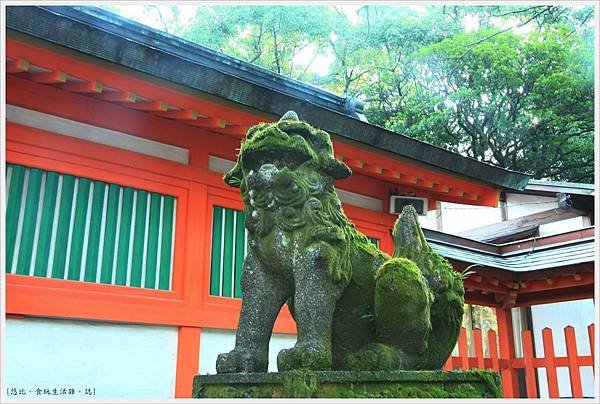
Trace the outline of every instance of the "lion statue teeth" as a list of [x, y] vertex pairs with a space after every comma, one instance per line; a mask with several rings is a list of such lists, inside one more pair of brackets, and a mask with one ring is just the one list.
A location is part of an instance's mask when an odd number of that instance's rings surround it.
[[352, 171], [343, 163], [334, 158], [332, 143], [327, 133], [299, 120], [295, 112], [289, 111], [276, 123], [262, 123], [250, 128], [241, 146], [236, 165], [224, 178], [227, 184], [240, 189], [245, 208], [249, 248], [242, 275], [242, 307], [234, 350], [217, 356], [218, 373], [267, 372], [268, 348], [274, 322], [282, 306], [287, 302], [298, 329], [296, 346], [280, 351], [277, 358], [278, 371], [301, 369], [323, 370], [334, 369], [364, 370], [441, 369], [457, 341], [463, 314], [464, 292], [461, 278], [447, 261], [429, 248], [418, 222], [416, 211], [410, 205], [405, 208], [394, 226], [394, 257], [377, 249], [345, 216], [332, 182], [349, 177]]

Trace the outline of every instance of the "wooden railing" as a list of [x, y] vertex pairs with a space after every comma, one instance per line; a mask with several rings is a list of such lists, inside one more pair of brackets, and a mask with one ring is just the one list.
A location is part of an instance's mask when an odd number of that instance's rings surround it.
[[487, 332], [487, 356], [484, 355], [484, 345], [482, 332], [479, 328], [473, 330], [472, 344], [475, 356], [469, 356], [466, 331], [463, 327], [458, 341], [458, 356], [451, 356], [444, 366], [444, 370], [463, 369], [489, 369], [499, 372], [504, 380], [509, 378], [516, 381], [514, 388], [503, 384], [503, 394], [505, 398], [518, 397], [518, 369], [524, 369], [524, 376], [523, 381], [527, 398], [540, 398], [536, 368], [545, 368], [549, 398], [560, 398], [557, 368], [562, 367], [568, 368], [569, 378], [572, 398], [583, 398], [583, 390], [580, 372], [580, 368], [586, 366], [594, 368], [594, 337], [595, 327], [593, 323], [587, 327], [590, 351], [590, 355], [582, 355], [578, 353], [575, 330], [572, 326], [565, 327], [564, 331], [567, 356], [556, 356], [552, 329], [546, 327], [542, 331], [542, 337], [544, 357], [536, 357], [534, 352], [532, 331], [528, 330], [521, 332], [523, 357], [503, 358], [498, 355], [498, 340], [496, 332], [492, 330]]

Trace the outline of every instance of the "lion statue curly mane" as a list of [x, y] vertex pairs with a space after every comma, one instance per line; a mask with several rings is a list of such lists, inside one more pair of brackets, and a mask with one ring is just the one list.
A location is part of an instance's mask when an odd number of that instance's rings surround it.
[[346, 217], [332, 182], [349, 177], [352, 170], [334, 157], [332, 143], [327, 133], [299, 120], [291, 110], [276, 123], [262, 123], [250, 128], [241, 146], [236, 165], [225, 177], [226, 184], [240, 189], [245, 208], [249, 248], [242, 275], [242, 307], [234, 350], [218, 356], [216, 369], [220, 373], [249, 372], [266, 372], [268, 364], [268, 347], [274, 322], [282, 306], [287, 302], [297, 326], [297, 344], [278, 353], [277, 362], [279, 371], [298, 369], [326, 370], [331, 369], [376, 370], [412, 369], [440, 369], [457, 341], [463, 314], [464, 292], [461, 279], [448, 262], [429, 247], [418, 223], [416, 211], [410, 206], [404, 209], [393, 228], [394, 256], [390, 257], [372, 244]]

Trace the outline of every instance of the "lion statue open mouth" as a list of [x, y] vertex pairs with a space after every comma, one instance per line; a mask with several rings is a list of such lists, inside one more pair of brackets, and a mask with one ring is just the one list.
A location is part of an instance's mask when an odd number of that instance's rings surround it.
[[440, 369], [457, 341], [463, 314], [464, 292], [461, 279], [446, 260], [430, 249], [418, 223], [416, 211], [410, 206], [405, 208], [394, 227], [394, 257], [377, 249], [345, 216], [332, 181], [349, 177], [352, 171], [342, 162], [335, 160], [330, 135], [299, 120], [291, 110], [278, 123], [262, 123], [251, 128], [241, 146], [236, 166], [225, 176], [226, 184], [240, 188], [245, 208], [249, 247], [242, 275], [242, 308], [234, 350], [217, 358], [218, 373], [247, 372], [267, 372], [268, 348], [274, 322], [283, 304], [287, 303], [297, 324], [297, 343], [293, 348], [280, 351], [276, 362], [280, 371], [299, 369], [325, 370], [330, 369], [379, 370], [408, 369]]

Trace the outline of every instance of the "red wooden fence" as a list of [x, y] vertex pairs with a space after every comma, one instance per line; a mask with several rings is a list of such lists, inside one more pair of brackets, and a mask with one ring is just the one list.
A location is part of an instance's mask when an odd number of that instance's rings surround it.
[[[553, 330], [545, 327], [542, 331], [544, 357], [536, 357], [533, 348], [533, 336], [530, 330], [523, 331], [521, 336], [522, 340], [523, 357], [513, 358], [504, 358], [498, 356], [498, 339], [495, 331], [491, 330], [487, 332], [488, 357], [484, 356], [482, 332], [479, 328], [473, 330], [473, 347], [475, 356], [469, 356], [466, 332], [465, 328], [462, 328], [458, 342], [458, 356], [451, 356], [444, 366], [444, 370], [461, 369], [489, 369], [499, 372], [503, 380], [517, 380], [516, 373], [518, 369], [524, 369], [526, 398], [539, 398], [536, 369], [545, 367], [549, 398], [560, 398], [558, 386], [557, 367], [568, 367], [572, 398], [583, 398], [583, 392], [580, 373], [580, 367], [591, 366], [594, 372], [594, 324], [590, 324], [587, 328], [591, 355], [579, 355], [578, 353], [574, 327], [570, 326], [564, 327], [564, 332], [567, 356], [556, 357], [554, 347]], [[504, 384], [503, 389], [503, 397], [510, 398], [518, 396], [518, 387], [514, 388]]]

